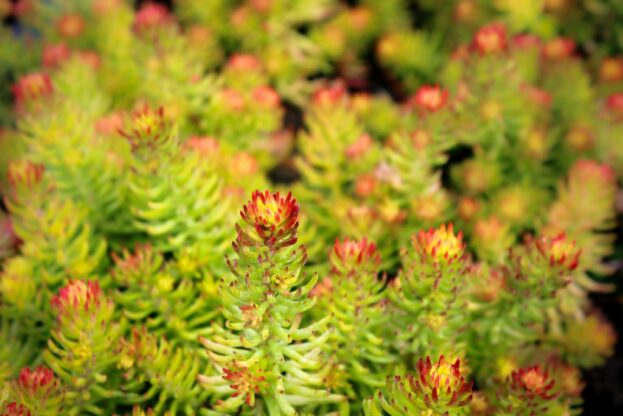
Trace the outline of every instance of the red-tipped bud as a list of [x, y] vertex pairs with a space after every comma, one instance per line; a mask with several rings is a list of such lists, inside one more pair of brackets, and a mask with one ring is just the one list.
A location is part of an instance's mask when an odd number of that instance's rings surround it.
[[167, 141], [171, 138], [170, 125], [166, 119], [164, 113], [164, 107], [153, 109], [146, 104], [141, 108], [134, 111], [126, 128], [122, 129], [119, 133], [128, 139], [133, 149], [144, 147], [155, 149], [158, 145]]
[[374, 143], [371, 137], [367, 134], [363, 134], [345, 149], [345, 156], [349, 159], [354, 160], [359, 158], [364, 155], [372, 148]]
[[346, 96], [346, 90], [344, 86], [341, 82], [333, 82], [335, 83], [321, 87], [314, 92], [312, 99], [314, 104], [321, 106], [329, 106], [342, 101]]
[[378, 181], [374, 174], [362, 174], [356, 178], [355, 183], [355, 188], [354, 190], [356, 195], [363, 198], [367, 197], [372, 194], [375, 190], [377, 186]]
[[616, 182], [616, 173], [609, 165], [603, 164], [590, 160], [579, 160], [571, 167], [569, 175], [573, 179], [592, 183], [596, 186], [603, 186], [612, 187]]
[[527, 98], [536, 105], [540, 107], [549, 107], [552, 102], [552, 97], [550, 93], [543, 89], [530, 85], [523, 85], [522, 89], [526, 94]]
[[299, 205], [289, 192], [285, 197], [278, 193], [254, 191], [251, 200], [242, 208], [241, 217], [253, 229], [249, 230], [237, 225], [238, 237], [238, 243], [242, 245], [249, 245], [264, 244], [275, 249], [296, 244], [297, 237]]
[[71, 56], [71, 50], [66, 44], [62, 43], [61, 44], [47, 45], [44, 47], [42, 59], [43, 66], [47, 68], [54, 68], [59, 66], [68, 60]]
[[602, 62], [599, 71], [599, 79], [604, 82], [618, 82], [623, 81], [623, 58], [617, 57], [615, 58], [605, 58]]
[[426, 130], [418, 129], [410, 134], [411, 141], [415, 149], [421, 150], [427, 147], [431, 141], [430, 134]]
[[250, 154], [245, 152], [240, 152], [233, 156], [231, 161], [230, 168], [232, 172], [236, 177], [243, 176], [247, 176], [252, 175], [258, 172], [260, 168], [257, 159]]
[[51, 301], [51, 305], [57, 312], [59, 316], [71, 314], [77, 311], [83, 311], [88, 312], [97, 310], [102, 302], [103, 294], [97, 281], [87, 281], [73, 280], [59, 290], [59, 294], [53, 297]]
[[558, 37], [549, 41], [545, 43], [542, 49], [542, 53], [543, 57], [553, 60], [560, 60], [565, 59], [571, 57], [574, 53], [576, 47], [575, 42], [571, 39], [562, 37]]
[[245, 107], [245, 102], [244, 98], [241, 93], [236, 90], [229, 88], [225, 88], [220, 91], [218, 95], [220, 99], [228, 109], [237, 112], [242, 111]]
[[187, 140], [184, 144], [185, 148], [191, 149], [205, 156], [211, 156], [217, 153], [219, 149], [219, 142], [215, 138], [209, 137], [203, 137], [193, 136]]
[[34, 163], [27, 160], [22, 160], [18, 161], [12, 161], [9, 163], [8, 176], [9, 183], [14, 187], [33, 188], [41, 182], [45, 170], [43, 165]]
[[442, 225], [436, 229], [430, 229], [427, 231], [421, 231], [412, 237], [412, 244], [415, 249], [420, 255], [424, 261], [430, 261], [436, 263], [442, 263], [449, 264], [464, 257], [465, 244], [462, 240], [463, 236], [461, 231], [456, 236], [454, 233], [453, 224], [446, 225]]
[[483, 27], [476, 32], [472, 41], [472, 48], [482, 55], [494, 54], [502, 52], [507, 49], [507, 38], [506, 27], [503, 25], [498, 23], [494, 23]]
[[88, 66], [94, 70], [98, 70], [101, 66], [101, 60], [100, 55], [96, 52], [92, 50], [83, 50], [77, 52], [77, 56], [81, 62]]
[[79, 36], [83, 31], [85, 27], [85, 23], [84, 18], [79, 14], [73, 13], [69, 13], [64, 15], [58, 20], [57, 24], [57, 28], [61, 36], [68, 38], [74, 38]]
[[424, 85], [418, 89], [414, 95], [407, 101], [406, 108], [414, 107], [422, 111], [435, 112], [445, 107], [449, 95], [448, 91], [437, 86]]
[[2, 411], [1, 416], [30, 416], [32, 415], [29, 409], [22, 404], [18, 405], [17, 403], [13, 402], [5, 407]]
[[606, 100], [606, 107], [615, 117], [619, 119], [623, 118], [623, 93], [616, 93], [609, 96]]
[[111, 135], [116, 134], [123, 129], [124, 123], [124, 117], [123, 113], [119, 112], [114, 112], [100, 118], [95, 124], [95, 129], [98, 133], [107, 135]]
[[452, 364], [446, 361], [442, 354], [436, 363], [432, 363], [431, 358], [427, 356], [425, 360], [419, 359], [417, 366], [417, 374], [414, 376], [408, 376], [407, 380], [413, 392], [422, 396], [425, 403], [429, 403], [436, 407], [440, 405], [447, 407], [460, 407], [469, 403], [472, 398], [472, 382], [467, 382], [463, 376], [460, 369], [460, 360], [458, 359]]
[[475, 216], [479, 210], [480, 206], [479, 202], [475, 199], [470, 197], [463, 197], [459, 202], [458, 207], [458, 211], [459, 217], [465, 221], [471, 221]]
[[172, 16], [164, 5], [151, 2], [145, 2], [137, 12], [135, 16], [134, 29], [137, 33], [143, 33], [158, 28], [169, 25], [174, 21]]
[[542, 237], [536, 241], [536, 246], [538, 250], [549, 262], [550, 266], [555, 267], [559, 267], [566, 270], [572, 271], [578, 267], [581, 250], [577, 248], [577, 247], [574, 241], [569, 241], [566, 237], [564, 233], [562, 233], [552, 238]]
[[381, 261], [381, 257], [376, 248], [375, 244], [365, 239], [359, 241], [346, 239], [340, 241], [339, 239], [335, 241], [332, 251], [329, 254], [330, 261], [335, 271], [348, 273], [354, 271], [360, 270], [364, 271], [373, 270], [379, 267]]
[[253, 92], [253, 98], [255, 102], [264, 107], [273, 109], [280, 107], [281, 101], [279, 94], [272, 88], [268, 86], [261, 86], [256, 88]]
[[516, 35], [513, 39], [513, 46], [521, 50], [535, 49], [540, 48], [542, 44], [541, 40], [537, 36], [530, 34], [522, 34], [520, 35]]
[[17, 382], [18, 387], [23, 391], [32, 394], [40, 392], [44, 393], [49, 390], [58, 388], [59, 384], [59, 380], [55, 378], [54, 374], [52, 370], [42, 366], [40, 366], [35, 369], [25, 368], [21, 370]]
[[266, 380], [266, 374], [263, 368], [251, 369], [235, 362], [234, 362], [230, 368], [223, 368], [223, 379], [224, 379], [230, 382], [230, 386], [234, 391], [231, 396], [234, 397], [242, 396], [246, 404], [252, 407], [255, 405], [255, 396], [259, 394], [265, 393], [269, 386]]
[[510, 389], [521, 398], [521, 400], [525, 401], [527, 406], [536, 400], [550, 400], [556, 397], [558, 393], [554, 392], [555, 381], [550, 377], [549, 373], [537, 365], [532, 367], [522, 368], [517, 370], [512, 373], [510, 377]]
[[262, 66], [261, 62], [255, 55], [247, 54], [234, 54], [228, 59], [227, 64], [227, 69], [235, 71], [247, 72], [248, 71], [256, 71], [261, 70]]
[[12, 86], [12, 91], [15, 98], [16, 105], [20, 107], [29, 102], [37, 101], [42, 98], [52, 95], [53, 91], [52, 81], [48, 75], [43, 73], [34, 73], [23, 76], [19, 79], [17, 83]]

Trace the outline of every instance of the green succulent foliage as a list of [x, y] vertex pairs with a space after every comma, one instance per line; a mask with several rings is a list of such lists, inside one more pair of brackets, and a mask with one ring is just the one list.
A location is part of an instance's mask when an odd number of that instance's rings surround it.
[[385, 392], [378, 391], [372, 396], [364, 401], [364, 416], [375, 416], [390, 415], [394, 416], [424, 414], [437, 416], [448, 415], [456, 416], [470, 414], [470, 410], [466, 405], [472, 399], [471, 382], [466, 381], [460, 371], [460, 360], [455, 361], [453, 365], [446, 362], [444, 357], [440, 356], [439, 360], [433, 364], [429, 356], [418, 361], [416, 373], [402, 376], [387, 377]]
[[228, 245], [227, 240], [231, 233], [229, 225], [231, 216], [227, 201], [222, 198], [221, 183], [218, 177], [210, 168], [201, 162], [200, 155], [195, 152], [185, 152], [178, 142], [174, 127], [169, 126], [162, 109], [154, 111], [146, 107], [135, 115], [131, 130], [125, 133], [133, 147], [133, 157], [130, 163], [131, 172], [128, 181], [134, 226], [139, 231], [145, 233], [153, 247], [164, 252], [177, 254], [196, 253], [196, 258], [201, 260], [201, 266], [214, 276], [220, 274], [224, 269], [222, 258]]
[[[380, 148], [362, 130], [354, 114], [348, 112], [345, 102], [332, 103], [317, 103], [307, 121], [308, 129], [300, 138], [299, 143], [301, 156], [296, 159], [296, 164], [302, 175], [302, 182], [295, 191], [305, 207], [303, 213], [327, 244], [331, 244], [340, 234], [340, 224], [331, 217], [336, 216], [343, 222], [350, 224], [346, 235], [358, 238], [367, 235], [374, 238], [369, 228], [361, 227], [351, 210], [359, 205], [352, 195], [352, 190], [356, 176], [369, 172], [379, 160]], [[333, 87], [338, 95], [341, 87]]]
[[132, 324], [145, 326], [151, 334], [168, 338], [171, 345], [183, 344], [194, 345], [198, 336], [206, 336], [210, 333], [209, 324], [219, 316], [216, 298], [216, 285], [209, 274], [204, 273], [197, 265], [200, 260], [190, 257], [181, 259], [177, 262], [165, 262], [163, 254], [148, 246], [138, 246], [133, 254], [126, 250], [121, 256], [113, 256], [116, 265], [111, 272], [113, 282], [118, 289], [111, 295], [119, 307], [118, 311]]
[[383, 386], [385, 377], [384, 368], [395, 360], [383, 329], [388, 324], [389, 318], [386, 307], [385, 279], [378, 279], [381, 260], [374, 244], [365, 240], [359, 241], [345, 239], [337, 242], [329, 255], [331, 267], [331, 271], [315, 290], [318, 303], [315, 314], [331, 316], [331, 324], [335, 330], [326, 348], [344, 368], [336, 371], [343, 371], [348, 384], [342, 388], [352, 397], [366, 396], [371, 388]]
[[[589, 293], [611, 290], [609, 260], [621, 257], [615, 249], [616, 205], [623, 155], [619, 149], [623, 111], [623, 65], [616, 0], [583, 2], [466, 0], [440, 1], [175, 0], [173, 7], [119, 0], [0, 1], [0, 16], [19, 21], [19, 30], [0, 29], [0, 122], [0, 189], [8, 215], [0, 214], [0, 414], [265, 415], [359, 414], [372, 415], [573, 415], [581, 413], [581, 369], [602, 365], [613, 352], [616, 335], [611, 325], [593, 309]], [[236, 212], [253, 190], [273, 187], [282, 193], [254, 193], [236, 226]], [[444, 223], [452, 221], [465, 232], [467, 245]], [[293, 188], [303, 211], [287, 192]], [[472, 402], [471, 378], [478, 384]]]
[[380, 39], [376, 47], [378, 58], [382, 65], [391, 69], [392, 73], [401, 81], [409, 92], [414, 91], [423, 83], [429, 82], [435, 79], [435, 74], [439, 69], [443, 58], [439, 40], [433, 35], [424, 31], [400, 30], [394, 28]]
[[0, 334], [2, 341], [0, 351], [0, 382], [4, 383], [16, 376], [21, 368], [29, 364], [37, 354], [37, 346], [33, 338], [24, 334], [20, 326], [19, 321], [4, 318], [0, 320]]
[[416, 354], [420, 356], [441, 354], [434, 348], [440, 348], [446, 353], [458, 357], [462, 355], [464, 346], [458, 341], [457, 336], [462, 326], [462, 299], [458, 296], [465, 284], [464, 245], [461, 234], [455, 236], [451, 225], [413, 235], [411, 247], [401, 252], [403, 268], [389, 293], [390, 298], [396, 309], [396, 319], [400, 321], [399, 327], [407, 327], [407, 331], [397, 330], [396, 344], [399, 350]]
[[110, 378], [115, 376], [116, 366], [120, 356], [115, 350], [124, 331], [125, 322], [113, 322], [114, 304], [102, 295], [98, 283], [91, 281], [73, 281], [63, 288], [52, 303], [57, 313], [57, 325], [53, 330], [49, 339], [47, 348], [43, 354], [43, 360], [61, 380], [66, 390], [64, 401], [67, 413], [71, 415], [86, 414], [103, 414], [115, 406], [111, 399], [120, 397], [120, 393], [114, 390]]
[[128, 340], [122, 340], [120, 365], [124, 372], [124, 377], [129, 381], [129, 391], [140, 389], [143, 393], [139, 394], [133, 393], [130, 400], [144, 402], [151, 401], [155, 403], [151, 410], [156, 414], [179, 414], [194, 415], [208, 397], [208, 392], [198, 384], [196, 374], [205, 367], [204, 361], [199, 355], [197, 349], [174, 345], [161, 336], [152, 334], [144, 328], [140, 330], [134, 329]]
[[227, 413], [247, 406], [256, 406], [256, 395], [260, 397], [262, 405], [268, 414], [297, 414], [296, 408], [310, 409], [321, 404], [345, 402], [345, 398], [326, 389], [324, 380], [330, 375], [332, 363], [323, 357], [322, 349], [331, 333], [326, 328], [328, 317], [305, 327], [301, 326], [301, 314], [313, 307], [315, 301], [308, 296], [317, 281], [317, 276], [308, 276], [301, 271], [306, 259], [305, 247], [296, 246], [299, 204], [289, 194], [285, 196], [257, 191], [241, 213], [243, 219], [236, 227], [238, 235], [234, 243], [235, 257], [227, 259], [231, 274], [223, 277], [220, 290], [223, 300], [224, 327], [215, 324], [213, 336], [200, 339], [207, 351], [216, 375], [200, 375], [200, 381], [209, 392], [227, 398], [214, 404], [215, 410]]

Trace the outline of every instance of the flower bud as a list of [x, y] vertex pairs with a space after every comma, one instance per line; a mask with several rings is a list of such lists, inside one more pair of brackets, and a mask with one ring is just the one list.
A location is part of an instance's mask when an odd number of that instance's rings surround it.
[[67, 13], [60, 18], [57, 23], [57, 28], [61, 36], [68, 38], [75, 38], [79, 36], [84, 31], [85, 25], [84, 18], [80, 14], [74, 13]]
[[58, 314], [59, 318], [65, 316], [71, 315], [78, 311], [92, 312], [98, 310], [104, 298], [98, 282], [96, 281], [87, 281], [73, 280], [59, 290], [59, 294], [52, 298], [51, 304]]
[[424, 85], [418, 89], [414, 95], [407, 101], [407, 107], [413, 106], [422, 111], [434, 112], [438, 111], [446, 106], [448, 99], [448, 91], [437, 86]]
[[243, 208], [240, 214], [245, 223], [252, 228], [236, 225], [238, 237], [237, 241], [239, 245], [254, 245], [258, 243], [264, 244], [271, 248], [277, 249], [295, 244], [297, 240], [298, 219], [299, 207], [298, 203], [289, 192], [284, 198], [280, 193], [254, 191], [251, 199]]
[[572, 56], [574, 52], [576, 47], [575, 42], [571, 39], [562, 37], [558, 37], [545, 43], [542, 49], [542, 55], [546, 58], [552, 60], [560, 60], [568, 58]]
[[476, 50], [481, 55], [496, 54], [505, 51], [507, 47], [507, 38], [506, 29], [504, 25], [498, 23], [494, 23], [483, 27], [477, 31], [472, 40], [472, 48]]
[[619, 82], [623, 80], [623, 58], [617, 57], [612, 57], [610, 58], [605, 58], [602, 62], [599, 71], [599, 79], [603, 82], [614, 83]]
[[11, 88], [15, 98], [16, 106], [19, 108], [30, 102], [38, 101], [43, 98], [51, 96], [53, 92], [53, 87], [51, 79], [47, 74], [41, 73], [31, 73], [20, 78]]
[[349, 273], [357, 271], [363, 271], [376, 270], [379, 266], [381, 262], [381, 257], [376, 248], [375, 244], [365, 239], [357, 241], [346, 239], [342, 240], [336, 239], [332, 250], [329, 254], [329, 260], [334, 270], [343, 273]]
[[68, 60], [71, 56], [71, 51], [67, 45], [63, 43], [60, 44], [48, 45], [44, 47], [42, 59], [43, 66], [47, 68], [54, 68], [59, 66]]
[[455, 236], [452, 222], [447, 225], [442, 225], [436, 229], [431, 228], [427, 231], [421, 231], [412, 237], [412, 245], [423, 261], [444, 264], [450, 264], [456, 261], [464, 258], [465, 244], [462, 240], [463, 236], [461, 231]]

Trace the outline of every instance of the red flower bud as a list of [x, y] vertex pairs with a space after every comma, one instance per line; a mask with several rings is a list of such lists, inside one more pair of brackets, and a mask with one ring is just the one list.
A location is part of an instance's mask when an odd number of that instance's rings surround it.
[[458, 407], [463, 406], [470, 402], [472, 397], [472, 386], [473, 382], [466, 382], [460, 370], [460, 360], [457, 359], [453, 364], [446, 362], [442, 354], [434, 365], [428, 355], [425, 360], [419, 359], [417, 366], [417, 374], [414, 376], [409, 375], [407, 379], [412, 391], [421, 395], [425, 403], [438, 403], [444, 406], [451, 407]]
[[31, 416], [31, 413], [29, 409], [23, 405], [19, 405], [14, 402], [13, 402], [9, 404], [3, 410], [1, 416]]
[[58, 387], [59, 381], [56, 379], [52, 370], [42, 366], [40, 366], [33, 370], [29, 368], [23, 368], [19, 375], [17, 383], [20, 389], [34, 393], [41, 390], [47, 390]]
[[96, 122], [95, 127], [96, 132], [101, 134], [110, 135], [115, 134], [122, 130], [124, 123], [124, 115], [120, 112], [115, 112], [104, 116]]
[[329, 254], [329, 259], [334, 271], [350, 273], [352, 271], [363, 270], [361, 271], [373, 270], [379, 267], [381, 261], [381, 257], [376, 248], [375, 244], [365, 239], [359, 241], [346, 239], [342, 240], [336, 239], [332, 250]]
[[59, 290], [59, 294], [53, 297], [51, 301], [51, 305], [57, 312], [59, 316], [66, 315], [78, 310], [93, 311], [98, 309], [103, 297], [98, 281], [87, 281], [73, 280]]
[[270, 247], [278, 248], [292, 245], [296, 243], [297, 237], [299, 205], [289, 192], [285, 197], [277, 193], [254, 191], [251, 199], [243, 208], [240, 214], [243, 220], [252, 227], [252, 231], [245, 230], [237, 224], [238, 243], [242, 245], [251, 245], [262, 243]]
[[562, 233], [552, 238], [541, 237], [536, 242], [536, 246], [538, 250], [549, 262], [551, 266], [559, 267], [571, 271], [577, 268], [581, 251], [574, 242], [567, 239], [564, 233]]
[[219, 147], [219, 142], [215, 138], [209, 137], [201, 137], [193, 136], [187, 140], [184, 144], [186, 148], [196, 151], [205, 156], [209, 156], [214, 155], [218, 151]]
[[517, 35], [513, 38], [513, 45], [517, 48], [523, 50], [535, 48], [540, 48], [542, 43], [540, 39], [536, 36], [531, 34], [523, 34]]
[[528, 406], [536, 399], [550, 400], [556, 397], [558, 393], [553, 392], [555, 381], [551, 379], [548, 372], [543, 370], [539, 365], [524, 368], [514, 371], [511, 375], [511, 390], [520, 396], [522, 400], [526, 401]]
[[71, 51], [67, 45], [63, 43], [59, 44], [49, 45], [44, 46], [42, 61], [44, 67], [49, 68], [54, 68], [59, 66], [70, 58], [71, 54]]
[[255, 174], [259, 169], [259, 164], [257, 160], [251, 155], [245, 152], [241, 152], [236, 154], [233, 158], [231, 162], [231, 169], [235, 176], [246, 176]]
[[21, 160], [19, 161], [12, 161], [9, 163], [8, 176], [9, 183], [14, 187], [18, 187], [32, 188], [41, 182], [45, 170], [43, 165], [34, 163], [27, 160]]
[[530, 100], [531, 101], [538, 106], [543, 107], [549, 107], [552, 101], [552, 97], [550, 93], [543, 89], [534, 86], [528, 85], [523, 85], [522, 89]]
[[141, 33], [157, 28], [169, 25], [174, 21], [172, 16], [164, 5], [150, 2], [145, 2], [137, 12], [135, 16], [134, 29], [136, 32]]
[[416, 93], [410, 98], [408, 100], [406, 104], [407, 108], [413, 107], [414, 106], [420, 110], [435, 112], [443, 108], [446, 104], [448, 100], [448, 91], [437, 86], [424, 85], [418, 89]]
[[574, 52], [576, 47], [575, 42], [571, 39], [562, 37], [558, 37], [545, 43], [542, 49], [542, 54], [545, 58], [555, 60], [559, 60], [568, 58], [572, 56]]
[[472, 41], [472, 48], [476, 50], [479, 54], [483, 55], [499, 53], [506, 50], [507, 46], [507, 38], [506, 27], [503, 25], [498, 23], [494, 23], [483, 27], [476, 32]]
[[616, 57], [618, 58], [606, 58], [602, 61], [599, 72], [599, 77], [601, 81], [606, 82], [618, 82], [623, 81], [623, 58]]
[[436, 229], [431, 228], [427, 231], [421, 231], [412, 237], [412, 245], [423, 259], [429, 259], [433, 262], [438, 263], [445, 263], [449, 264], [459, 259], [463, 258], [465, 249], [465, 244], [462, 240], [463, 236], [461, 231], [455, 236], [452, 223], [446, 225], [442, 225]]
[[256, 88], [253, 92], [253, 97], [256, 102], [262, 106], [269, 108], [278, 108], [281, 102], [280, 97], [276, 91], [272, 88], [268, 86], [261, 86]]
[[312, 99], [314, 104], [322, 106], [332, 105], [343, 100], [346, 95], [346, 90], [343, 84], [339, 82], [336, 82], [329, 85], [321, 87], [313, 93]]
[[227, 69], [235, 71], [256, 71], [261, 70], [262, 66], [261, 62], [255, 55], [247, 54], [234, 54], [228, 59], [227, 64]]
[[373, 141], [371, 137], [367, 134], [362, 134], [358, 139], [346, 148], [345, 153], [346, 157], [350, 159], [357, 159], [364, 155], [371, 149], [373, 145]]
[[42, 98], [52, 95], [53, 91], [53, 86], [50, 78], [47, 74], [41, 73], [33, 73], [21, 77], [16, 84], [12, 85], [12, 91], [14, 95], [17, 108], [18, 107], [22, 107], [25, 103], [38, 100]]
[[614, 115], [618, 118], [623, 118], [623, 93], [616, 93], [609, 96], [606, 101], [606, 108]]
[[237, 91], [233, 89], [229, 88], [224, 88], [226, 89], [221, 90], [219, 94], [220, 98], [224, 102], [225, 106], [231, 110], [236, 111], [242, 111], [245, 107], [245, 101], [243, 96]]
[[73, 13], [69, 13], [64, 15], [58, 20], [57, 25], [58, 30], [61, 36], [69, 38], [74, 38], [79, 36], [83, 31], [85, 26], [84, 18], [79, 14]]

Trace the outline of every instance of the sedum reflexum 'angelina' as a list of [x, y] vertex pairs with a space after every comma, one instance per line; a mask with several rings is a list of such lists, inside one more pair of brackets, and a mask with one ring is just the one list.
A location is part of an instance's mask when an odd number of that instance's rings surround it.
[[59, 290], [59, 294], [50, 301], [57, 315], [57, 327], [52, 332], [48, 344], [48, 348], [43, 355], [44, 360], [54, 372], [61, 379], [66, 390], [65, 396], [66, 414], [70, 415], [95, 414], [104, 414], [107, 405], [105, 401], [115, 396], [115, 392], [106, 388], [108, 378], [119, 358], [114, 351], [124, 326], [113, 322], [114, 305], [102, 292], [97, 281], [84, 281], [74, 280]]
[[403, 268], [393, 286], [390, 295], [393, 302], [401, 311], [407, 330], [401, 330], [398, 339], [407, 343], [400, 348], [419, 354], [449, 352], [458, 353], [455, 337], [461, 325], [456, 319], [462, 319], [456, 294], [464, 284], [465, 266], [465, 245], [462, 239], [462, 233], [454, 234], [452, 223], [426, 232], [422, 231], [412, 237], [412, 247], [402, 252]]
[[63, 393], [60, 381], [49, 368], [41, 366], [34, 369], [26, 368], [22, 369], [17, 379], [12, 381], [5, 386], [4, 397], [0, 396], [0, 414], [4, 415], [21, 414], [19, 413], [10, 413], [15, 409], [24, 408], [24, 415], [53, 416], [62, 414], [62, 403]]
[[496, 416], [533, 416], [547, 414], [548, 407], [560, 394], [555, 384], [555, 380], [551, 378], [548, 372], [537, 365], [516, 370], [509, 376], [505, 384], [502, 388], [504, 392], [498, 395], [499, 402], [497, 411], [495, 413]]
[[331, 272], [316, 289], [313, 293], [319, 298], [319, 311], [330, 313], [332, 325], [335, 329], [328, 348], [345, 368], [346, 376], [353, 387], [358, 384], [369, 387], [380, 387], [384, 384], [385, 372], [381, 370], [386, 364], [392, 362], [393, 358], [389, 351], [389, 346], [384, 341], [382, 326], [387, 320], [385, 293], [385, 279], [378, 279], [381, 262], [381, 257], [376, 248], [375, 244], [364, 239], [359, 241], [346, 239], [336, 241], [329, 255]]
[[461, 372], [459, 359], [452, 364], [441, 355], [437, 362], [433, 363], [429, 357], [418, 361], [416, 375], [409, 374], [404, 377], [396, 376], [387, 378], [386, 395], [379, 391], [373, 396], [364, 401], [364, 416], [382, 416], [386, 414], [393, 416], [409, 415], [436, 416], [457, 416], [469, 414], [468, 408], [464, 406], [472, 400], [472, 382], [467, 382]]
[[154, 403], [154, 411], [159, 415], [166, 411], [167, 415], [173, 416], [178, 414], [195, 415], [197, 410], [205, 400], [209, 393], [199, 385], [196, 376], [203, 366], [202, 362], [195, 350], [185, 346], [176, 346], [163, 337], [151, 335], [144, 326], [141, 330], [134, 328], [128, 340], [121, 340], [121, 352], [120, 367], [125, 371], [124, 376], [132, 388], [140, 387], [140, 391], [144, 392], [135, 399], [138, 403], [150, 401]]
[[307, 258], [304, 246], [295, 246], [297, 239], [299, 205], [291, 195], [256, 191], [241, 213], [243, 221], [236, 225], [237, 237], [233, 245], [237, 257], [226, 262], [233, 274], [223, 279], [221, 291], [223, 298], [223, 314], [226, 319], [225, 328], [214, 326], [214, 336], [199, 338], [207, 350], [217, 375], [200, 375], [199, 380], [210, 391], [227, 399], [216, 401], [215, 410], [227, 413], [237, 412], [243, 405], [256, 406], [256, 397], [260, 397], [269, 415], [296, 415], [298, 406], [306, 411], [317, 404], [342, 402], [346, 399], [327, 390], [324, 381], [333, 365], [323, 360], [322, 349], [328, 341], [331, 332], [325, 330], [326, 320], [319, 321], [305, 328], [300, 327], [301, 314], [313, 306], [314, 300], [308, 296], [316, 283], [317, 277], [308, 278], [300, 271]]
[[122, 133], [128, 140], [132, 148], [133, 157], [131, 163], [132, 173], [129, 179], [130, 195], [135, 227], [149, 236], [150, 242], [156, 249], [178, 255], [194, 255], [202, 260], [202, 264], [209, 273], [215, 274], [222, 271], [222, 258], [227, 246], [229, 220], [226, 201], [222, 200], [221, 185], [218, 177], [201, 162], [198, 152], [185, 152], [178, 139], [175, 126], [167, 119], [162, 108], [154, 110], [146, 106], [134, 112], [128, 127]]

